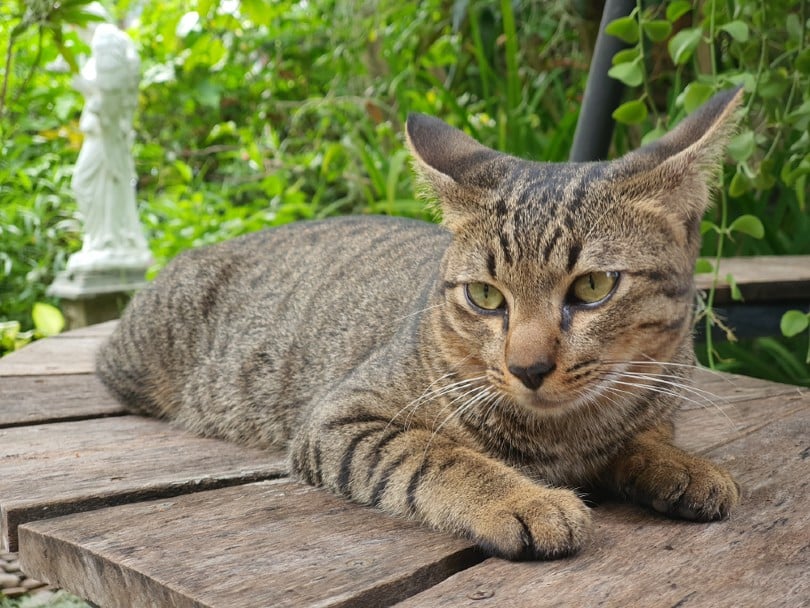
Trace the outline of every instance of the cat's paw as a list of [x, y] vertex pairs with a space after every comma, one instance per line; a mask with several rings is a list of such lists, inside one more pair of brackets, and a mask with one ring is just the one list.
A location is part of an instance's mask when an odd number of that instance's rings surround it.
[[698, 521], [711, 521], [726, 518], [739, 502], [740, 496], [739, 486], [727, 471], [707, 460], [687, 454], [678, 450], [674, 450], [662, 458], [636, 455], [631, 459], [629, 476], [632, 480], [625, 492], [637, 501], [669, 516]]
[[579, 550], [587, 539], [591, 526], [590, 510], [571, 490], [541, 488], [536, 487], [530, 492], [522, 492], [492, 505], [476, 523], [472, 532], [473, 540], [487, 553], [513, 560], [542, 559], [553, 559], [567, 556]]

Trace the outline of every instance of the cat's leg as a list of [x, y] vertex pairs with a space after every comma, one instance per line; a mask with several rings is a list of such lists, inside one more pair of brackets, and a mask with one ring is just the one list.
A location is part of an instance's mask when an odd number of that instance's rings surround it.
[[586, 540], [590, 526], [590, 511], [571, 490], [546, 487], [532, 481], [514, 469], [477, 451], [424, 428], [410, 428], [394, 425], [388, 418], [364, 413], [346, 414], [342, 416], [321, 415], [293, 439], [290, 452], [293, 470], [308, 482], [325, 487], [356, 502], [375, 506], [391, 514], [418, 519], [437, 529], [461, 535], [476, 543], [489, 553], [511, 559], [536, 559], [561, 557], [577, 551]]
[[610, 488], [626, 499], [645, 505], [670, 516], [699, 521], [709, 521], [725, 518], [738, 503], [740, 494], [738, 485], [727, 471], [704, 458], [690, 454], [672, 444], [673, 433], [671, 424], [664, 424], [658, 427], [638, 435], [615, 457], [605, 471], [603, 481]]

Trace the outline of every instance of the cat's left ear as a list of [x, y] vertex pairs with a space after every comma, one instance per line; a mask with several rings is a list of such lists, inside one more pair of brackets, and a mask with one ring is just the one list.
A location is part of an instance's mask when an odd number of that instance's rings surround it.
[[693, 226], [703, 215], [710, 202], [712, 191], [716, 184], [726, 146], [736, 127], [738, 120], [736, 110], [740, 104], [743, 94], [740, 87], [719, 93], [686, 118], [673, 130], [658, 140], [625, 156], [617, 162], [627, 177], [618, 184], [624, 192], [624, 199], [635, 200], [634, 204], [662, 213], [685, 226]]
[[443, 223], [452, 230], [474, 214], [491, 198], [506, 172], [507, 156], [484, 146], [466, 134], [436, 118], [416, 113], [409, 115], [406, 124], [406, 137], [421, 184], [434, 194], [438, 200], [442, 211]]

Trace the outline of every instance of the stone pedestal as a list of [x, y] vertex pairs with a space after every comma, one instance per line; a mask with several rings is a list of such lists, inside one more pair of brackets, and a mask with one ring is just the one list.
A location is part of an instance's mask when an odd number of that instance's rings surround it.
[[144, 278], [146, 268], [136, 268], [81, 270], [66, 271], [59, 274], [46, 293], [61, 299], [61, 306], [67, 322], [67, 329], [74, 329], [118, 318], [128, 302], [132, 293], [148, 284]]

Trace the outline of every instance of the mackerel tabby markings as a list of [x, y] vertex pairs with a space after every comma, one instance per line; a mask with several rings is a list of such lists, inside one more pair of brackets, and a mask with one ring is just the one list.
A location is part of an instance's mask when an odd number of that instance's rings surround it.
[[[591, 529], [589, 509], [573, 490], [600, 489], [674, 517], [705, 521], [726, 518], [740, 499], [731, 475], [708, 461], [674, 448], [672, 419], [681, 402], [699, 400], [703, 394], [690, 386], [693, 271], [699, 243], [699, 224], [742, 96], [738, 90], [719, 94], [659, 141], [614, 161], [589, 164], [533, 163], [493, 151], [436, 118], [409, 116], [405, 133], [424, 192], [438, 200], [443, 226], [396, 218], [358, 217], [306, 222], [256, 233], [178, 256], [149, 287], [137, 294], [97, 360], [98, 373], [110, 390], [134, 412], [171, 419], [196, 432], [260, 447], [285, 446], [297, 477], [355, 501], [469, 538], [491, 554], [513, 559], [551, 559], [577, 552], [586, 542]], [[582, 306], [570, 294], [578, 279], [606, 274], [617, 278], [610, 295]], [[498, 291], [498, 308], [483, 311], [468, 300], [470, 281]]]

